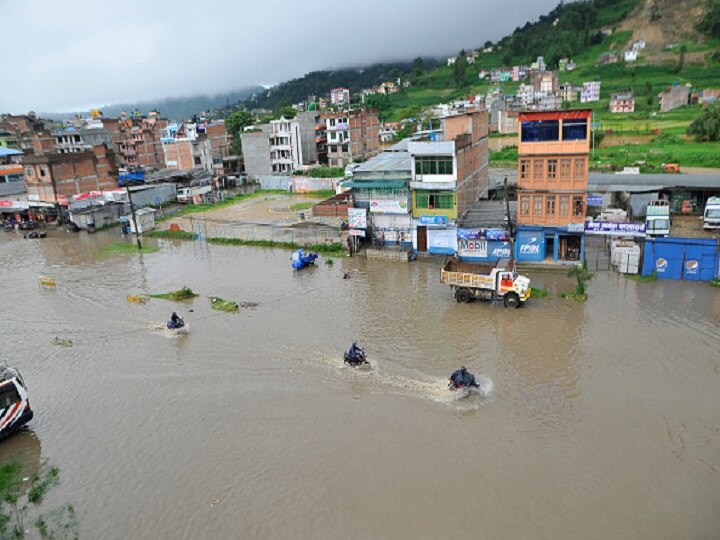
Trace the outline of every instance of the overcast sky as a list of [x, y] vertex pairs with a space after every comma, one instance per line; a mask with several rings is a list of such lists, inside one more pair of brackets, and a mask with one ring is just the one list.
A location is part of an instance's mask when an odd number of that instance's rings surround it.
[[0, 112], [23, 113], [29, 111], [56, 112], [163, 97], [218, 93], [255, 84], [275, 84], [323, 68], [351, 66], [390, 60], [410, 60], [417, 56], [440, 56], [482, 45], [487, 40], [495, 40], [550, 10], [559, 0], [365, 0], [361, 1], [239, 0], [0, 0], [4, 49], [3, 64], [4, 81], [0, 88]]

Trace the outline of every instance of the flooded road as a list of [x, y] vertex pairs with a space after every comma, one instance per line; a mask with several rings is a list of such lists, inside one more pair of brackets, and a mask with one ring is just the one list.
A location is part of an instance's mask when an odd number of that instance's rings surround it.
[[[639, 284], [610, 273], [600, 273], [590, 286], [587, 304], [558, 298], [572, 284], [561, 274], [529, 274], [534, 283], [549, 289], [556, 298], [532, 300], [521, 310], [509, 310], [484, 303], [456, 304], [448, 287], [439, 283], [439, 267], [430, 263], [405, 264], [350, 257], [293, 274], [288, 251], [207, 245], [199, 242], [162, 242], [159, 253], [95, 259], [98, 248], [117, 237], [112, 231], [91, 236], [57, 234], [43, 241], [28, 241], [9, 233], [1, 238], [2, 356], [24, 373], [35, 414], [29, 430], [0, 443], [0, 460], [21, 459], [37, 466], [47, 461], [60, 468], [61, 482], [47, 497], [48, 508], [71, 501], [78, 512], [83, 538], [434, 538], [463, 534], [486, 538], [718, 538], [720, 527], [720, 291], [698, 283], [662, 282]], [[463, 363], [482, 380], [482, 395], [461, 396], [445, 389], [448, 374]], [[143, 305], [127, 302], [127, 294], [168, 292], [188, 285], [201, 296], [182, 304], [156, 299]], [[341, 366], [342, 352], [354, 338], [364, 346], [375, 369], [365, 373]], [[259, 305], [232, 315], [210, 309], [210, 295]], [[159, 328], [174, 310], [187, 319], [190, 335], [172, 337]], [[37, 275], [50, 274], [58, 283], [54, 289], [38, 286]], [[72, 340], [72, 348], [53, 345], [54, 337]]]

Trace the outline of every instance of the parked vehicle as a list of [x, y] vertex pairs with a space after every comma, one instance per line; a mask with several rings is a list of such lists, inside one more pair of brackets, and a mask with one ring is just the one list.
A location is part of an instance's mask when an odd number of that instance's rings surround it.
[[298, 249], [292, 256], [291, 260], [292, 262], [292, 268], [296, 270], [300, 270], [314, 264], [318, 257], [317, 253], [311, 253], [305, 254], [302, 249]]
[[514, 267], [514, 263], [507, 259], [501, 259], [496, 265], [488, 264], [462, 263], [455, 258], [448, 258], [441, 272], [441, 282], [450, 285], [453, 291], [457, 302], [466, 303], [474, 299], [493, 300], [502, 300], [506, 307], [518, 307], [531, 297], [530, 279], [518, 274]]
[[720, 197], [710, 197], [706, 203], [703, 215], [703, 228], [707, 230], [716, 229], [720, 229]]
[[201, 196], [209, 193], [212, 191], [212, 187], [209, 184], [204, 186], [200, 186], [185, 188], [179, 188], [177, 191], [177, 198], [178, 202], [183, 203], [193, 202], [195, 196]]
[[0, 439], [4, 438], [16, 431], [28, 422], [33, 418], [33, 412], [29, 404], [28, 393], [24, 382], [20, 374], [16, 369], [4, 366], [0, 368]]
[[646, 218], [646, 235], [652, 237], [664, 237], [669, 236], [671, 222], [669, 201], [657, 200], [649, 203], [647, 207]]

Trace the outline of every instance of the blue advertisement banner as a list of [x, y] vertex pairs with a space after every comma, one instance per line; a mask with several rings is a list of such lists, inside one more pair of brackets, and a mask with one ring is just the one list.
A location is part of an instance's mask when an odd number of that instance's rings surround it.
[[419, 218], [421, 225], [447, 225], [447, 216], [420, 216]]
[[475, 240], [484, 239], [490, 241], [509, 241], [509, 232], [503, 229], [458, 229], [458, 240]]
[[602, 206], [604, 202], [603, 195], [588, 194], [587, 199], [587, 205], [590, 206]]
[[588, 234], [613, 235], [632, 236], [642, 237], [646, 236], [646, 227], [645, 223], [624, 223], [600, 221], [586, 221], [585, 226], [585, 233]]

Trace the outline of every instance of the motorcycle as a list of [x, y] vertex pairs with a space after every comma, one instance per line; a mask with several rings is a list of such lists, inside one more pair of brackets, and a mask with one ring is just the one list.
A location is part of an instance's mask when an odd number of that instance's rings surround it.
[[367, 360], [365, 351], [363, 349], [359, 349], [356, 354], [355, 358], [350, 357], [346, 351], [344, 354], [344, 363], [345, 363], [353, 367], [359, 367], [365, 365], [370, 365], [368, 360]]
[[179, 318], [177, 319], [179, 320], [175, 321], [171, 320], [167, 321], [167, 328], [170, 330], [178, 330], [184, 327], [185, 323], [183, 319]]

